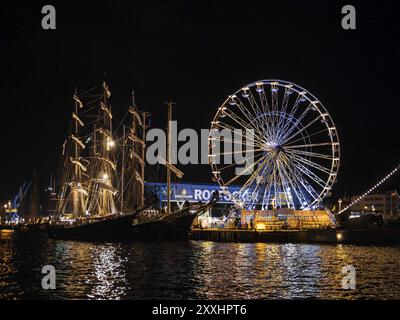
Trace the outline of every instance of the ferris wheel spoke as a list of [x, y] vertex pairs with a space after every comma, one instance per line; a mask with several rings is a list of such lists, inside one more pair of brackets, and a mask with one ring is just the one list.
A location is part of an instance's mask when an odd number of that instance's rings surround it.
[[253, 168], [256, 164], [260, 162], [263, 158], [260, 158], [260, 159], [256, 161], [252, 164], [247, 167], [242, 171], [242, 175], [236, 175], [226, 183], [225, 182], [225, 186], [229, 186], [231, 183], [235, 181], [239, 178], [244, 176], [244, 173], [248, 171]]
[[274, 124], [275, 134], [274, 138], [275, 140], [279, 137], [277, 137], [280, 119], [279, 115], [278, 117], [279, 109], [279, 88], [277, 84], [279, 83], [275, 82], [272, 82], [271, 85], [271, 97], [273, 114]]
[[[219, 153], [213, 153], [214, 156], [221, 156], [230, 155], [243, 154], [244, 151], [243, 150], [238, 150], [234, 151], [231, 151]], [[259, 149], [245, 150], [245, 152], [264, 151], [263, 150], [262, 148], [257, 148]]]
[[[256, 204], [259, 204], [259, 202], [256, 203], [256, 201], [260, 201], [258, 200], [258, 196], [261, 190], [262, 190], [261, 186], [264, 186], [265, 189], [265, 182], [264, 184], [259, 181], [255, 180], [257, 182], [255, 187], [253, 191], [252, 190], [251, 199], [251, 203], [250, 207], [252, 207]], [[265, 176], [265, 170], [269, 168], [266, 166], [264, 166], [263, 172], [259, 175], [261, 176]], [[250, 187], [249, 188], [250, 190]]]
[[286, 202], [290, 204], [289, 207], [294, 207], [293, 199], [291, 199], [289, 192], [290, 187], [289, 186], [290, 180], [283, 172], [283, 164], [280, 164], [280, 162], [277, 163], [278, 174], [281, 182], [282, 188], [286, 198]]
[[334, 145], [334, 143], [328, 142], [324, 143], [319, 143], [309, 144], [297, 145], [293, 145], [285, 146], [285, 150], [289, 149], [300, 148], [316, 147], [323, 146], [330, 146]]
[[[291, 191], [292, 189], [298, 201], [301, 205], [303, 205], [308, 202], [307, 196], [305, 195], [303, 191], [304, 187], [302, 188], [300, 184], [297, 181], [297, 180], [294, 175], [290, 175], [291, 177], [290, 181], [291, 187]], [[288, 173], [287, 173], [288, 175], [290, 174]], [[285, 170], [286, 172], [286, 169]]]
[[258, 92], [261, 103], [262, 108], [263, 112], [264, 113], [268, 113], [270, 112], [270, 108], [267, 97], [265, 93], [265, 90], [264, 85], [261, 83], [257, 84], [257, 88], [256, 91]]
[[[230, 110], [228, 108], [226, 109], [221, 111], [222, 114], [229, 117], [230, 118], [238, 124], [244, 129], [249, 127], [251, 123], [244, 120], [235, 114]], [[222, 118], [222, 116], [219, 117]], [[223, 120], [218, 120], [221, 121]]]
[[223, 129], [226, 129], [232, 132], [232, 136], [234, 134], [246, 139], [247, 140], [254, 143], [255, 146], [257, 146], [261, 147], [264, 143], [265, 142], [261, 140], [259, 135], [252, 135], [252, 138], [245, 136], [241, 133], [237, 131], [237, 129], [229, 125], [222, 122], [217, 122], [219, 123], [214, 123], [214, 126], [217, 126]]
[[286, 151], [297, 154], [311, 157], [315, 158], [319, 158], [328, 160], [332, 160], [334, 159], [333, 156], [319, 153], [312, 152], [299, 150], [295, 149], [289, 149]]
[[286, 136], [282, 144], [285, 144], [298, 135], [304, 131], [316, 122], [318, 121], [321, 116], [322, 115], [318, 115], [317, 117], [306, 125], [301, 128], [301, 129], [297, 131], [289, 137], [287, 138]]
[[[255, 181], [258, 175], [258, 174], [261, 170], [267, 163], [271, 158], [268, 154], [266, 157], [263, 157], [258, 160], [259, 163], [262, 159], [262, 161], [260, 165], [258, 167], [251, 175], [244, 185], [243, 185], [239, 191], [239, 193], [243, 192], [245, 189]], [[258, 185], [258, 183], [260, 182], [256, 181]], [[253, 165], [254, 166], [256, 163], [253, 164]]]
[[288, 105], [290, 94], [293, 93], [293, 92], [289, 86], [286, 86], [281, 106], [281, 112], [286, 113]]
[[[263, 110], [261, 109], [260, 108], [258, 104], [251, 91], [250, 89], [246, 98], [251, 106], [255, 116], [256, 116], [257, 119], [260, 114], [263, 114]], [[259, 120], [259, 124], [262, 126], [263, 125]]]
[[[253, 122], [243, 124], [235, 120], [235, 122], [242, 126], [242, 128], [246, 130], [246, 129], [249, 130], [253, 129], [254, 133], [255, 133], [253, 136], [254, 138], [259, 139], [258, 137], [263, 137], [263, 132], [256, 126], [254, 126], [254, 122], [252, 123]], [[217, 120], [219, 121], [214, 121], [214, 123], [213, 124], [232, 131], [233, 132], [237, 134], [239, 134], [244, 137], [242, 133], [238, 132], [238, 129], [240, 128], [236, 128], [222, 120]]]
[[[312, 197], [314, 202], [317, 201], [318, 201], [319, 196], [317, 191], [308, 183], [306, 181], [304, 178], [304, 174], [302, 171], [298, 170], [298, 168], [294, 166], [291, 167], [291, 168], [294, 173], [296, 174], [298, 183], [300, 183], [305, 191]], [[303, 193], [302, 193], [303, 195], [305, 194]], [[307, 203], [309, 202], [307, 201], [306, 201]], [[303, 205], [305, 204], [303, 203], [302, 203]], [[306, 196], [305, 199], [307, 198]]]
[[[263, 197], [261, 203], [262, 208], [268, 208], [269, 203], [270, 203], [272, 187], [272, 183], [271, 182], [273, 174], [273, 166], [271, 165], [266, 165], [263, 170], [261, 177], [265, 180], [264, 187]], [[267, 195], [267, 191], [268, 189], [268, 193]]]
[[277, 139], [278, 141], [282, 141], [282, 137], [287, 133], [289, 127], [285, 125], [287, 121], [290, 123], [292, 122], [288, 119], [286, 118], [289, 117], [285, 114], [283, 112], [280, 118], [281, 118], [278, 124], [277, 129], [277, 135], [276, 133]]
[[[245, 163], [248, 160], [253, 159], [253, 162], [257, 157], [258, 156], [262, 155], [262, 153], [259, 153], [255, 155], [250, 155], [242, 159]], [[228, 169], [234, 166], [236, 166], [239, 164], [234, 162], [234, 163], [226, 165], [227, 166], [221, 167], [219, 171], [227, 170]]]
[[[263, 195], [264, 194], [262, 201], [262, 207], [266, 207], [267, 208], [271, 201], [270, 200], [271, 198], [272, 184], [271, 182], [273, 174], [273, 166], [269, 165], [270, 166], [266, 166], [263, 172], [263, 176], [265, 177], [264, 191]], [[267, 191], [268, 189], [268, 194], [266, 198]]]
[[[262, 190], [261, 186], [263, 186], [265, 190], [266, 186], [266, 184], [261, 182], [261, 180], [254, 179], [252, 182], [247, 188], [247, 190], [251, 190], [251, 185], [255, 183], [253, 182], [256, 182], [256, 184], [253, 191], [252, 190], [251, 199], [251, 206], [254, 206], [256, 200], [257, 201], [259, 202], [256, 204], [260, 204], [259, 199], [258, 201], [258, 196], [261, 190]], [[266, 166], [264, 166], [262, 173], [258, 176], [263, 177], [268, 177], [268, 172], [270, 169], [270, 167]], [[265, 201], [264, 197], [261, 202], [261, 205], [264, 206]]]
[[[218, 137], [212, 136], [214, 137], [210, 137], [209, 141], [212, 141], [230, 143], [238, 145], [249, 146], [254, 147], [254, 144], [245, 143], [242, 141], [229, 139], [225, 137]], [[256, 142], [253, 140], [249, 141], [252, 142]], [[241, 137], [244, 137], [242, 134]], [[232, 133], [234, 133], [233, 131]], [[238, 133], [237, 135], [239, 135]], [[245, 150], [244, 148], [243, 150]]]
[[[303, 177], [300, 177], [299, 180], [303, 187], [307, 192], [313, 199], [312, 203], [318, 202], [319, 200], [319, 196], [317, 192]], [[305, 205], [303, 202], [303, 206], [309, 205], [310, 201], [306, 201]]]
[[325, 182], [321, 179], [315, 174], [296, 159], [293, 159], [293, 162], [297, 168], [298, 169], [310, 178], [316, 183], [323, 188], [325, 188]]
[[[305, 109], [299, 117], [297, 118], [296, 119], [293, 124], [290, 128], [288, 128], [286, 135], [282, 137], [282, 141], [284, 141], [283, 143], [287, 141], [289, 136], [293, 133], [292, 132], [299, 128], [299, 124], [300, 126], [302, 123], [302, 121], [308, 113], [308, 112], [312, 110], [311, 106], [312, 106], [311, 102]], [[305, 127], [302, 124], [301, 128]]]
[[263, 125], [260, 121], [257, 116], [252, 114], [246, 106], [237, 98], [236, 105], [241, 112], [246, 118], [249, 122], [253, 128], [257, 128], [257, 131], [259, 131], [261, 135], [262, 133]]
[[272, 100], [271, 98], [272, 104], [272, 109], [273, 111], [277, 111], [278, 109], [279, 100], [278, 95], [279, 87], [277, 86], [277, 82], [272, 82], [271, 85], [271, 94]]
[[302, 190], [296, 179], [295, 180], [294, 175], [292, 175], [285, 169], [290, 167], [287, 166], [286, 164], [283, 168], [283, 169], [285, 173], [289, 178], [288, 180], [291, 186], [291, 191], [292, 189], [296, 196], [296, 197], [301, 204], [307, 203], [307, 198], [302, 191]]
[[291, 109], [290, 113], [287, 114], [287, 119], [284, 123], [283, 127], [285, 130], [289, 128], [291, 124], [295, 126], [299, 124], [300, 123], [294, 123], [290, 120], [297, 118], [295, 116], [299, 107], [301, 102], [305, 101], [305, 99], [302, 94], [298, 94], [295, 102]]
[[[268, 206], [270, 202], [270, 198], [271, 194], [272, 184], [270, 183], [269, 183], [267, 188], [267, 185], [264, 189], [264, 192], [262, 202], [262, 208], [263, 210], [268, 209]], [[268, 189], [268, 194], [267, 192]]]
[[332, 171], [328, 169], [323, 166], [320, 165], [308, 159], [300, 157], [294, 154], [293, 153], [293, 158], [297, 160], [298, 161], [302, 162], [302, 163], [310, 166], [316, 169], [329, 175], [331, 172]]
[[[330, 130], [326, 127], [323, 129], [318, 131], [307, 135], [307, 138], [310, 138], [318, 135], [323, 133], [327, 131], [329, 131]], [[285, 143], [285, 146], [289, 146], [293, 144], [303, 140], [304, 141], [305, 136], [302, 136], [302, 137], [295, 140], [288, 142], [290, 143]]]
[[[279, 111], [280, 117], [278, 118], [277, 129], [278, 127], [278, 132], [280, 131], [287, 120], [285, 115], [287, 114], [287, 109], [290, 95], [293, 93], [291, 84], [287, 86], [285, 86], [285, 90], [283, 94], [283, 97], [281, 105], [281, 110]], [[278, 136], [277, 138], [279, 138], [279, 133]]]
[[278, 184], [276, 172], [277, 168], [276, 169], [276, 164], [274, 161], [273, 166], [273, 179], [274, 193], [275, 205], [277, 208], [278, 204], [278, 197], [277, 188]]

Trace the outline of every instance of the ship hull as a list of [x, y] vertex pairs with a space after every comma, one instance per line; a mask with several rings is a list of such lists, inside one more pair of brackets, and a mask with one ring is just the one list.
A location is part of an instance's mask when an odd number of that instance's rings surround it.
[[55, 239], [80, 240], [97, 240], [120, 239], [128, 239], [131, 230], [133, 214], [121, 216], [110, 219], [98, 221], [76, 226], [54, 225], [46, 225], [46, 231], [49, 237]]
[[176, 241], [185, 241], [189, 239], [193, 222], [196, 217], [211, 207], [217, 199], [218, 194], [215, 194], [210, 202], [206, 204], [202, 204], [195, 206], [190, 206], [167, 215], [156, 221], [134, 225], [131, 234], [131, 239], [136, 240], [141, 240]]
[[141, 223], [135, 224], [132, 226], [129, 239], [133, 241], [184, 241], [189, 239], [189, 235], [191, 230], [191, 226], [193, 221], [197, 214], [197, 213], [189, 213], [182, 215], [177, 216], [173, 215], [167, 219], [163, 219]]
[[56, 239], [85, 240], [105, 240], [109, 239], [139, 241], [149, 241], [188, 240], [192, 223], [196, 216], [211, 206], [213, 201], [205, 205], [202, 205], [196, 208], [185, 208], [158, 219], [133, 224], [133, 218], [137, 218], [140, 211], [146, 208], [141, 209], [129, 215], [125, 215], [110, 219], [94, 222], [76, 226], [58, 225], [46, 225], [46, 231], [49, 237]]
[[0, 225], [0, 230], [14, 230], [17, 228], [14, 226], [4, 225]]
[[188, 240], [191, 229], [192, 224], [194, 220], [198, 213], [188, 213], [184, 215], [176, 217], [176, 218], [170, 221], [164, 221], [164, 228], [161, 237], [162, 240], [171, 241], [183, 241]]
[[162, 235], [164, 230], [164, 223], [160, 220], [155, 220], [157, 221], [152, 221], [134, 224], [131, 227], [129, 235], [129, 240], [136, 241], [159, 241], [162, 239]]

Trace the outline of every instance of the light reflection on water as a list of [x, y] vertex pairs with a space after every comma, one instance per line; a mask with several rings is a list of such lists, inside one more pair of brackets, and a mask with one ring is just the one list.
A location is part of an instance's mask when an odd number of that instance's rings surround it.
[[[262, 243], [256, 244], [221, 243], [193, 241], [185, 243], [92, 243], [50, 240], [44, 235], [28, 235], [0, 232], [0, 298], [5, 299], [156, 299], [295, 299], [302, 298], [341, 299], [374, 298], [372, 299], [400, 298], [400, 247], [376, 247], [343, 245], [269, 244]], [[57, 271], [57, 289], [53, 291], [41, 290], [41, 268], [47, 264], [53, 264]], [[348, 264], [354, 265], [357, 271], [357, 289], [349, 291], [341, 289], [341, 268]]]

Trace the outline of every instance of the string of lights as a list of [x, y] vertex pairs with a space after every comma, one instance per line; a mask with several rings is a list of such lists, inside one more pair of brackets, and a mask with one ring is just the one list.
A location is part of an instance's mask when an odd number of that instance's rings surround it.
[[394, 174], [400, 169], [400, 165], [399, 165], [395, 168], [388, 174], [372, 187], [367, 191], [361, 195], [356, 199], [353, 201], [348, 205], [341, 210], [340, 210], [338, 214], [339, 214], [347, 210], [354, 205], [360, 201], [365, 197], [368, 195], [377, 188]]

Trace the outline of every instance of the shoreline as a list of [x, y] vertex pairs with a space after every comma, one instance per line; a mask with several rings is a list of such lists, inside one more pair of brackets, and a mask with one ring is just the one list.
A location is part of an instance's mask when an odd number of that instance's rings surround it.
[[201, 240], [217, 242], [257, 243], [310, 243], [333, 244], [365, 244], [369, 245], [382, 244], [400, 244], [400, 229], [366, 230], [334, 229], [312, 230], [298, 231], [294, 230], [288, 231], [266, 231], [223, 229], [193, 229], [190, 234], [190, 240]]

